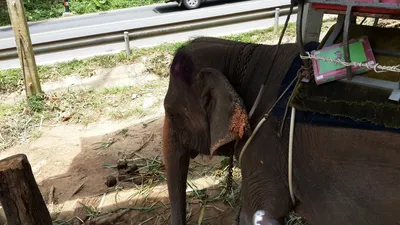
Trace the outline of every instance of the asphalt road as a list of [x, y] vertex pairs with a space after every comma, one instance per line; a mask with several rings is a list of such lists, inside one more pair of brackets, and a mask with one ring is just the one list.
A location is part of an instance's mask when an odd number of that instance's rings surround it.
[[[161, 4], [107, 12], [51, 20], [29, 24], [33, 43], [38, 43], [70, 37], [77, 37], [98, 32], [104, 32], [104, 30], [121, 29], [121, 27], [142, 27], [182, 20], [182, 18], [218, 15], [235, 11], [255, 9], [261, 6], [266, 7], [282, 4], [289, 4], [289, 0], [240, 0], [230, 3], [223, 3], [219, 1], [210, 2], [199, 9], [193, 10], [183, 10], [177, 7], [176, 3]], [[148, 38], [130, 41], [131, 47], [147, 47], [166, 42], [182, 41], [194, 36], [215, 36], [228, 35], [233, 33], [244, 32], [256, 29], [262, 29], [273, 25], [273, 19], [265, 19], [254, 21], [218, 27]], [[124, 49], [124, 43], [114, 43], [110, 44], [102, 45], [45, 54], [36, 55], [36, 60], [38, 65], [48, 64], [75, 59], [80, 59], [96, 55], [116, 53]], [[6, 27], [0, 28], [0, 50], [15, 45], [12, 29]], [[0, 60], [0, 69], [14, 68], [20, 67], [18, 58], [8, 60]], [[281, 25], [284, 21], [286, 16], [282, 16], [280, 20]], [[295, 21], [297, 15], [293, 14], [291, 21]]]
[[[152, 5], [118, 10], [103, 12], [60, 18], [37, 22], [30, 22], [29, 26], [31, 34], [36, 34], [40, 33], [57, 31], [61, 30], [94, 25], [117, 22], [127, 20], [152, 17], [160, 15], [165, 15], [182, 11], [187, 11], [178, 7], [177, 3], [171, 3], [157, 4]], [[0, 27], [0, 39], [14, 37], [13, 31], [10, 26], [5, 27]], [[233, 0], [229, 3], [223, 3], [223, 1], [215, 0], [206, 4], [200, 8], [205, 8], [212, 7], [224, 4], [232, 4], [244, 2], [244, 0]], [[253, 0], [245, 0], [247, 2]]]
[[[101, 35], [105, 33], [120, 32], [126, 30], [139, 29], [147, 27], [186, 21], [189, 20], [194, 20], [216, 16], [220, 16], [232, 13], [237, 13], [265, 8], [273, 8], [285, 4], [289, 4], [290, 0], [236, 0], [229, 3], [222, 4], [223, 0], [213, 0], [199, 9], [191, 10], [183, 10], [177, 7], [177, 3], [168, 3], [134, 8], [122, 10], [78, 16], [67, 18], [56, 19], [34, 23], [30, 24], [30, 32], [33, 45], [57, 41], [63, 41], [67, 39], [85, 37], [93, 35]], [[16, 47], [13, 31], [10, 27], [0, 28], [0, 50], [11, 49]]]
[[[58, 31], [66, 29], [76, 28], [100, 24], [109, 23], [127, 20], [157, 16], [159, 14], [156, 8], [168, 8], [172, 12], [180, 10], [177, 6], [177, 4], [164, 4], [131, 8], [106, 12], [94, 13], [92, 14], [80, 15], [49, 20], [45, 21], [33, 22], [29, 23], [29, 27], [31, 35], [41, 33]], [[10, 26], [5, 27], [0, 27], [0, 39], [14, 37], [13, 31]]]
[[[54, 32], [91, 26], [106, 24], [112, 24], [116, 22], [135, 20], [137, 19], [154, 17], [162, 15], [168, 15], [174, 13], [188, 11], [178, 7], [177, 3], [172, 3], [157, 4], [146, 6], [124, 9], [119, 10], [74, 16], [47, 20], [48, 21], [30, 22], [29, 27], [31, 35], [50, 32]], [[239, 6], [243, 4], [255, 0], [235, 0], [228, 3], [224, 3], [220, 0], [212, 0], [214, 1], [205, 3], [201, 8], [202, 9], [224, 5], [230, 5], [235, 4]], [[13, 38], [14, 36], [12, 29], [9, 25], [5, 27], [0, 27], [0, 39]], [[267, 1], [274, 1], [272, 0], [264, 0]], [[288, 0], [283, 2], [289, 2]], [[191, 11], [195, 13], [195, 10]]]

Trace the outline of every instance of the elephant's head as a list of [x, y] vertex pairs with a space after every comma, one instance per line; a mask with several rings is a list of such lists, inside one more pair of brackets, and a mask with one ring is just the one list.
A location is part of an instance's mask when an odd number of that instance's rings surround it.
[[169, 87], [164, 101], [165, 113], [165, 117], [163, 135], [163, 151], [166, 170], [170, 202], [171, 202], [172, 224], [176, 225], [185, 224], [186, 212], [185, 208], [186, 204], [186, 184], [189, 161], [198, 154], [209, 155], [219, 155], [224, 154], [227, 144], [244, 137], [249, 131], [248, 115], [241, 98], [224, 75], [220, 71], [210, 68], [201, 69], [200, 71], [195, 69], [195, 65], [188, 54], [183, 51], [178, 51], [171, 65]]

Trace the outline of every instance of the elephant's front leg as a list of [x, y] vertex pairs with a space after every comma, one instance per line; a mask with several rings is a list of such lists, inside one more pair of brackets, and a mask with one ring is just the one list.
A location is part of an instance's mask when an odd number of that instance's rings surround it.
[[171, 151], [169, 155], [168, 153], [165, 158], [168, 163], [168, 166], [166, 166], [166, 172], [167, 182], [171, 207], [171, 215], [172, 225], [182, 225], [186, 224], [186, 183], [188, 171], [189, 162], [189, 158], [188, 154], [184, 153], [179, 153], [177, 154]]
[[168, 128], [167, 119], [164, 126], [163, 143], [163, 148], [164, 162], [166, 171], [166, 175], [168, 188], [169, 198], [171, 206], [171, 219], [172, 225], [186, 225], [186, 184], [187, 178], [190, 159], [188, 153], [183, 150], [183, 146], [174, 143], [174, 136]]

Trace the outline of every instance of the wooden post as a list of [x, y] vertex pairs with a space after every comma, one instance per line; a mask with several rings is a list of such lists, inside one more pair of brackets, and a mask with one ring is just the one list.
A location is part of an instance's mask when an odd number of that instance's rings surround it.
[[34, 225], [52, 225], [52, 221], [44, 200], [40, 192], [33, 175], [31, 167], [25, 154], [17, 154], [0, 161], [0, 200], [6, 216], [8, 225], [25, 225], [29, 224]]
[[16, 44], [21, 66], [22, 74], [24, 79], [26, 95], [29, 97], [35, 94], [43, 93], [40, 84], [36, 62], [32, 46], [29, 29], [28, 25], [26, 20], [25, 11], [22, 0], [7, 0], [8, 10], [11, 22], [15, 37]]

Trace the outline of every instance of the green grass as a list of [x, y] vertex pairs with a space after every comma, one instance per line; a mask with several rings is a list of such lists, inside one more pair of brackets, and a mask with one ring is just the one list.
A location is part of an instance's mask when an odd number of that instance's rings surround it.
[[[17, 143], [22, 143], [28, 140], [34, 139], [40, 136], [41, 124], [50, 124], [62, 121], [63, 118], [71, 116], [67, 123], [79, 123], [84, 125], [104, 119], [113, 120], [118, 120], [131, 117], [138, 118], [156, 113], [161, 102], [167, 86], [167, 78], [163, 78], [149, 82], [143, 85], [137, 86], [114, 87], [96, 90], [97, 89], [85, 89], [69, 90], [48, 95], [31, 98], [29, 102], [32, 110], [28, 113], [25, 109], [25, 101], [20, 101], [13, 104], [0, 104], [0, 150], [7, 148]], [[147, 94], [159, 99], [145, 110], [142, 106]], [[132, 93], [139, 95], [136, 99], [132, 99]]]
[[[181, 42], [170, 44], [165, 44], [155, 47], [132, 50], [132, 54], [128, 56], [123, 52], [117, 54], [92, 57], [87, 59], [55, 64], [51, 66], [38, 66], [41, 82], [52, 81], [71, 75], [77, 75], [83, 77], [88, 77], [93, 75], [97, 68], [111, 68], [118, 65], [135, 63], [143, 58], [147, 72], [161, 76], [159, 81], [148, 83], [138, 87], [122, 87], [108, 88], [100, 90], [90, 89], [69, 90], [57, 93], [50, 96], [37, 96], [29, 101], [32, 110], [30, 114], [26, 113], [24, 100], [14, 104], [0, 104], [0, 149], [6, 148], [18, 142], [22, 142], [40, 136], [40, 125], [43, 120], [47, 123], [57, 122], [64, 116], [72, 115], [68, 122], [87, 124], [103, 119], [117, 120], [132, 117], [139, 117], [152, 113], [152, 109], [146, 110], [142, 109], [143, 98], [132, 99], [132, 94], [143, 94], [150, 93], [155, 97], [162, 96], [166, 88], [169, 65], [175, 50], [188, 42]], [[280, 33], [273, 33], [273, 28], [263, 30], [257, 30], [251, 32], [221, 37], [227, 39], [246, 42], [261, 43], [275, 43]], [[22, 89], [21, 69], [16, 69], [0, 71], [0, 94], [10, 93]], [[288, 27], [285, 37], [287, 42], [295, 39], [295, 26], [292, 22]]]
[[[129, 64], [135, 62], [139, 57], [146, 56], [150, 58], [146, 62], [147, 71], [164, 77], [168, 75], [168, 65], [175, 50], [187, 42], [179, 42], [177, 43], [173, 43], [163, 44], [155, 47], [139, 49], [132, 49], [132, 53], [129, 57], [123, 52], [111, 55], [97, 56], [82, 60], [75, 60], [68, 62], [60, 63], [50, 66], [39, 66], [38, 70], [41, 82], [52, 81], [72, 74], [84, 77], [91, 76], [96, 68], [111, 68], [121, 64]], [[262, 30], [258, 30], [250, 32], [220, 37], [226, 39], [246, 42], [263, 43], [267, 43], [271, 44], [271, 40], [277, 40], [280, 34], [280, 33], [274, 33], [272, 28]], [[22, 87], [22, 77], [20, 69], [12, 69], [0, 71], [0, 93], [11, 92], [15, 91]], [[294, 42], [295, 36], [295, 23], [290, 23], [285, 34], [285, 38], [288, 38]], [[326, 21], [331, 25], [332, 21]], [[281, 30], [284, 26], [280, 26]]]
[[[156, 3], [162, 3], [166, 1], [162, 0], [70, 0], [70, 9], [75, 15], [91, 13], [133, 7], [148, 5]], [[64, 11], [63, 0], [25, 0], [24, 4], [26, 15], [28, 21], [37, 21], [61, 17]], [[0, 26], [10, 25], [7, 6], [5, 0], [0, 0]]]
[[31, 116], [25, 112], [25, 106], [22, 102], [18, 102], [20, 103], [10, 105], [2, 104], [0, 106], [0, 149], [4, 149], [16, 143], [23, 143], [27, 141], [32, 134], [35, 138], [40, 135], [36, 129], [40, 122], [42, 118], [40, 114], [35, 114]]
[[[273, 32], [274, 27], [271, 27], [267, 29], [260, 30], [256, 30], [251, 32], [242, 33], [228, 36], [224, 36], [221, 38], [223, 38], [236, 41], [246, 42], [259, 43], [263, 43], [271, 41], [275, 44], [276, 44], [283, 28], [283, 24], [278, 27], [280, 28], [277, 33]], [[285, 37], [293, 39], [293, 42], [296, 35], [296, 24], [294, 23], [289, 23], [286, 30], [285, 35]]]
[[[82, 60], [74, 60], [67, 62], [58, 63], [51, 66], [38, 66], [38, 71], [41, 82], [52, 81], [71, 75], [77, 75], [83, 77], [88, 77], [92, 75], [95, 69], [100, 68], [111, 68], [123, 64], [129, 64], [135, 62], [140, 56], [151, 56], [149, 61], [147, 63], [148, 71], [153, 72], [161, 76], [166, 76], [165, 67], [168, 67], [165, 57], [171, 56], [173, 53], [183, 43], [174, 43], [172, 44], [166, 44], [159, 46], [150, 48], [136, 49], [132, 50], [132, 54], [129, 56], [123, 52], [112, 55], [97, 56]], [[22, 74], [21, 69], [0, 70], [0, 94], [15, 91], [22, 87]], [[158, 56], [155, 59], [154, 56]]]

